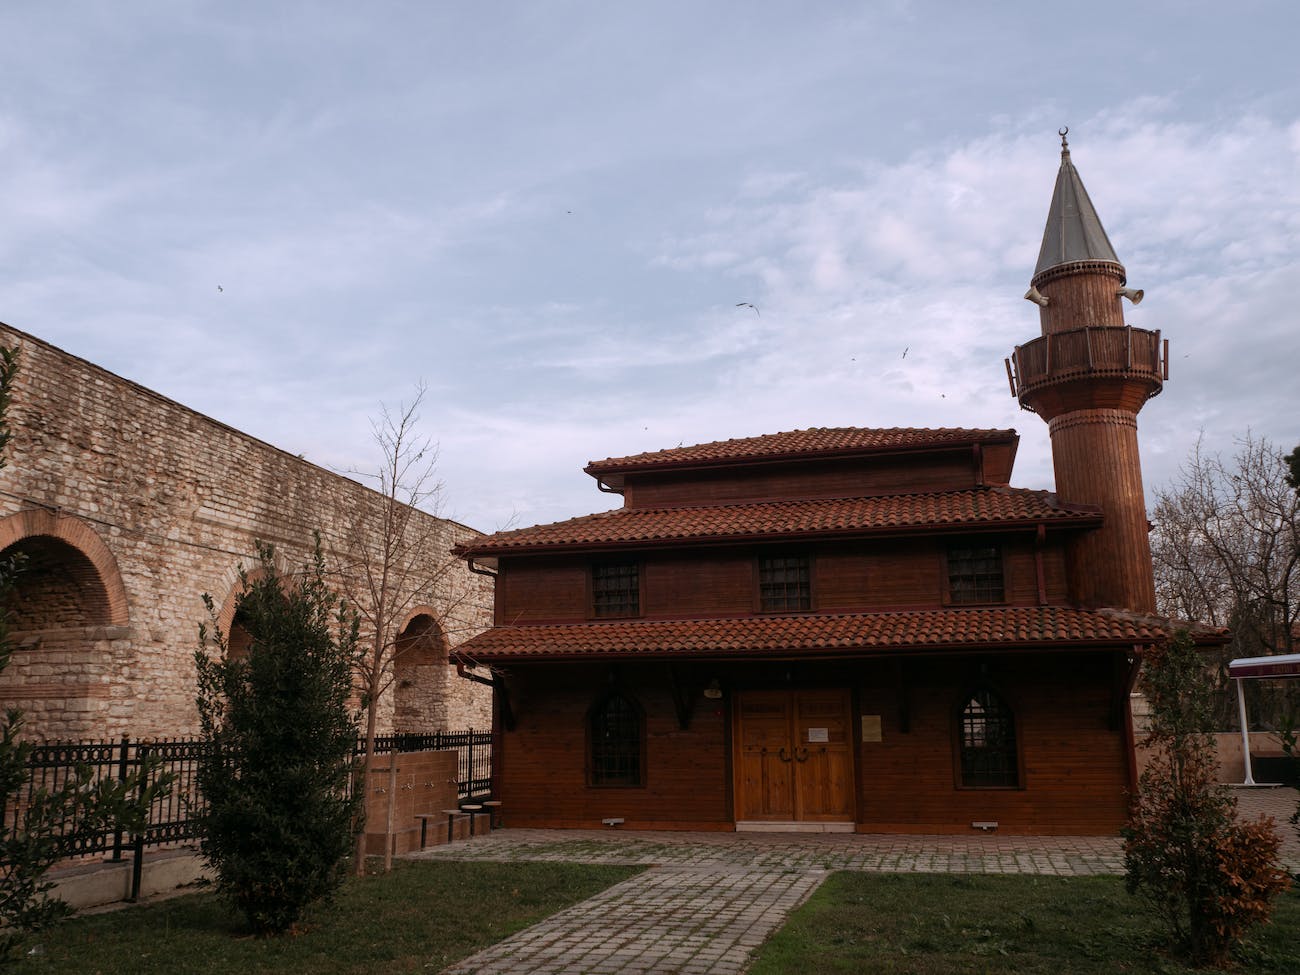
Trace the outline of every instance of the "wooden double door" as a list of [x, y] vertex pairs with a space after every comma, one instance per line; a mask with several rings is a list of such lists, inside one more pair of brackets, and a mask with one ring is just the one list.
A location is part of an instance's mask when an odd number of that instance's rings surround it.
[[738, 692], [735, 713], [735, 814], [737, 822], [768, 823], [851, 823], [854, 818], [854, 785], [850, 696], [848, 689], [819, 689], [811, 690], [759, 690]]

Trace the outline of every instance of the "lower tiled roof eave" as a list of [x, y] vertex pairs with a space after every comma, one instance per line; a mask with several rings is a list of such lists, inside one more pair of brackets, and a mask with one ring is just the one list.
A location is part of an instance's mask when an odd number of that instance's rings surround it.
[[466, 662], [494, 663], [536, 661], [631, 659], [687, 659], [720, 661], [750, 659], [835, 659], [911, 655], [1129, 649], [1158, 642], [1171, 632], [1162, 620], [1131, 614], [1120, 616], [1063, 607], [987, 607], [904, 612], [690, 620], [628, 620], [496, 627], [462, 645], [453, 656]]

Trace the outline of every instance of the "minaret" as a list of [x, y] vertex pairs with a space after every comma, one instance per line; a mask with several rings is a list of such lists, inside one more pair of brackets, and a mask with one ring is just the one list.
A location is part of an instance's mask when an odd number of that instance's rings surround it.
[[1157, 332], [1124, 326], [1121, 298], [1139, 302], [1143, 293], [1126, 287], [1126, 271], [1114, 251], [1071, 159], [1063, 128], [1061, 162], [1035, 273], [1026, 297], [1040, 306], [1041, 336], [1017, 348], [1007, 363], [1012, 389], [1022, 408], [1038, 414], [1047, 422], [1051, 439], [1057, 496], [1064, 502], [1101, 506], [1104, 526], [1077, 538], [1068, 551], [1069, 593], [1076, 605], [1155, 612], [1155, 594], [1137, 438], [1137, 414], [1148, 399], [1160, 392], [1167, 375], [1167, 345]]

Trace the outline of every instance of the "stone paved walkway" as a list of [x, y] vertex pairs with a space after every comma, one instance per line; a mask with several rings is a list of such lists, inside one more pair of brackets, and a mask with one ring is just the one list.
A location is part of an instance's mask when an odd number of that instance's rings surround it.
[[[651, 869], [621, 883], [447, 969], [445, 975], [588, 975], [740, 975], [754, 951], [832, 871], [1021, 873], [1066, 876], [1123, 873], [1122, 851], [1117, 837], [911, 836], [860, 834], [697, 833], [506, 829], [468, 841], [434, 848], [413, 856], [423, 859], [569, 861], [650, 865]], [[1289, 790], [1239, 790], [1241, 815], [1271, 814], [1283, 827], [1283, 859], [1291, 871], [1300, 871], [1300, 841], [1284, 821], [1295, 807], [1296, 792]]]

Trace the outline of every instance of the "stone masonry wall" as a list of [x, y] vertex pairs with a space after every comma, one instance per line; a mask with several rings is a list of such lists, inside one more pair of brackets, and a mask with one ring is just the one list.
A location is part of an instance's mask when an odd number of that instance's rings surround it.
[[[313, 530], [320, 531], [328, 565], [337, 566], [348, 549], [349, 526], [382, 501], [380, 494], [253, 438], [22, 332], [0, 325], [0, 342], [20, 346], [20, 367], [9, 416], [14, 435], [0, 479], [0, 550], [26, 552], [34, 569], [11, 635], [16, 648], [10, 666], [0, 677], [0, 705], [23, 708], [30, 738], [166, 737], [196, 733], [194, 652], [206, 613], [200, 597], [209, 592], [229, 625], [241, 566], [254, 567], [256, 539], [274, 544], [281, 569], [291, 571], [309, 559]], [[478, 534], [465, 526], [419, 513], [410, 534], [422, 543], [429, 590], [412, 602], [409, 616], [428, 615], [453, 646], [491, 625], [492, 583], [449, 557], [450, 546]], [[490, 691], [457, 676], [443, 649], [440, 660], [405, 669], [404, 710], [447, 729], [490, 727]], [[381, 731], [392, 729], [395, 691], [382, 702]], [[397, 730], [432, 731], [436, 726]]]

